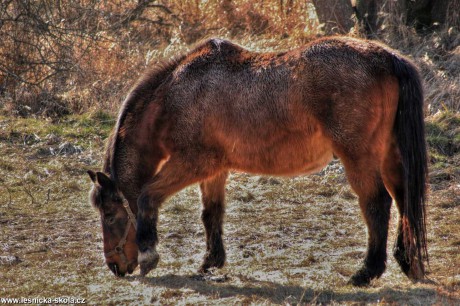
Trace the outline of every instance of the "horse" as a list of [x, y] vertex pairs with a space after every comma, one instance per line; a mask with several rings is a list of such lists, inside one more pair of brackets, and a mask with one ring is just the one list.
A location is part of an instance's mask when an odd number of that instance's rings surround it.
[[424, 127], [423, 90], [419, 72], [410, 60], [386, 46], [375, 42], [344, 37], [329, 37], [311, 41], [306, 46], [289, 51], [264, 53], [250, 51], [227, 40], [211, 39], [200, 44], [190, 51], [147, 71], [132, 88], [122, 104], [116, 124], [108, 141], [104, 164], [101, 171], [87, 171], [93, 183], [89, 201], [101, 214], [105, 257], [109, 268], [117, 275], [131, 274], [139, 264], [141, 276], [145, 276], [159, 263], [157, 225], [159, 208], [168, 197], [192, 184], [199, 183], [203, 207], [201, 218], [206, 232], [206, 253], [199, 272], [206, 273], [212, 268], [221, 268], [225, 263], [226, 255], [222, 236], [225, 205], [225, 184], [230, 170], [263, 175], [291, 176], [318, 172], [336, 156], [343, 163], [348, 181], [359, 199], [359, 205], [368, 231], [367, 252], [363, 263], [349, 281], [354, 286], [365, 286], [382, 275], [386, 267], [388, 229], [392, 199], [396, 203], [399, 214], [397, 236], [393, 254], [402, 271], [413, 281], [423, 280], [428, 257], [426, 237], [427, 159]]

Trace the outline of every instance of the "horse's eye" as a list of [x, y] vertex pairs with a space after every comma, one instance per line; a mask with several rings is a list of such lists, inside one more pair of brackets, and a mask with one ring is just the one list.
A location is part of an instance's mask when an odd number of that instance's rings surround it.
[[104, 216], [105, 223], [109, 225], [113, 224], [115, 221], [115, 217], [112, 215], [108, 215]]

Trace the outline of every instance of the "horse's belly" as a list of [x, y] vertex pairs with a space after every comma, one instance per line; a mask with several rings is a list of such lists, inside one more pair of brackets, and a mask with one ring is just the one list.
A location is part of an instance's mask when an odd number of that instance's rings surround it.
[[288, 136], [269, 144], [254, 142], [254, 144], [240, 144], [239, 148], [235, 142], [231, 155], [229, 154], [230, 167], [236, 170], [246, 172], [273, 175], [288, 175], [307, 174], [317, 172], [326, 166], [333, 158], [332, 148], [329, 139], [317, 134], [308, 137]]

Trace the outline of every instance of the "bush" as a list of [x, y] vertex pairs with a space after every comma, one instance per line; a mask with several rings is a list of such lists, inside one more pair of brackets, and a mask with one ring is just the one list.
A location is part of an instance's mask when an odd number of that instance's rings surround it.
[[[56, 116], [102, 109], [115, 113], [129, 88], [147, 67], [186, 50], [198, 41], [211, 36], [232, 39], [253, 49], [264, 50], [279, 50], [301, 45], [318, 35], [320, 27], [311, 1], [282, 0], [258, 2], [247, 0], [200, 1], [176, 0], [138, 0], [118, 1], [78, 0], [44, 1], [10, 0], [3, 3], [0, 9], [0, 109], [9, 114], [24, 116], [35, 115]], [[430, 103], [430, 112], [434, 113], [443, 105], [452, 110], [460, 109], [458, 98], [460, 94], [458, 28], [448, 28], [437, 33], [421, 36], [405, 25], [397, 15], [389, 11], [380, 13], [384, 18], [379, 38], [394, 47], [412, 55], [422, 69], [427, 90], [427, 99]]]

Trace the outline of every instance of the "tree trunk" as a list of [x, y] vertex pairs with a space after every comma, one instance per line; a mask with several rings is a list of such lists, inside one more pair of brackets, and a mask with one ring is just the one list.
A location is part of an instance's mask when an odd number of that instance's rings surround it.
[[344, 34], [348, 33], [350, 29], [354, 26], [354, 22], [352, 18], [353, 13], [353, 9], [350, 0], [312, 0], [315, 7], [319, 22], [324, 25], [323, 31], [327, 34]]
[[380, 0], [356, 0], [355, 12], [359, 24], [361, 28], [368, 37], [373, 37], [377, 35], [378, 30], [380, 27], [382, 22], [378, 17], [378, 13], [382, 8], [384, 1]]
[[406, 0], [390, 2], [383, 0], [355, 0], [355, 8], [357, 20], [368, 37], [375, 36], [382, 24], [382, 20], [378, 15], [379, 11], [383, 11], [388, 14], [396, 15], [394, 21], [399, 19], [409, 26], [413, 26], [419, 31], [431, 31], [437, 28], [458, 26], [460, 22], [459, 12], [460, 8], [460, 0]]

